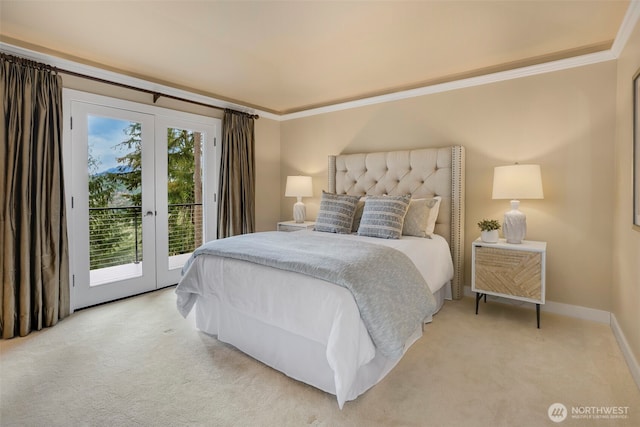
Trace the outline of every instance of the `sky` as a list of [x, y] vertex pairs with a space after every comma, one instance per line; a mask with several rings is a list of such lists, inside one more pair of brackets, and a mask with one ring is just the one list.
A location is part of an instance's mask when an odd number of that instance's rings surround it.
[[127, 151], [126, 147], [121, 148], [116, 146], [129, 138], [124, 131], [132, 122], [125, 120], [89, 115], [88, 120], [88, 138], [90, 154], [98, 161], [98, 167], [96, 172], [102, 172], [119, 165], [116, 159], [123, 156]]

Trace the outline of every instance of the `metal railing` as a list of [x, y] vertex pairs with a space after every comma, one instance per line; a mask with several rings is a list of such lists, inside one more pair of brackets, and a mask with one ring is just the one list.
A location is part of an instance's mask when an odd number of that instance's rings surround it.
[[202, 244], [203, 234], [203, 211], [202, 204], [190, 203], [192, 204], [173, 204], [168, 206], [169, 256], [193, 252], [196, 248]]
[[[142, 261], [142, 208], [138, 206], [123, 207], [89, 208], [89, 216], [90, 270], [132, 263], [138, 263]], [[202, 204], [176, 204], [168, 206], [169, 256], [189, 253], [202, 244], [203, 216]]]

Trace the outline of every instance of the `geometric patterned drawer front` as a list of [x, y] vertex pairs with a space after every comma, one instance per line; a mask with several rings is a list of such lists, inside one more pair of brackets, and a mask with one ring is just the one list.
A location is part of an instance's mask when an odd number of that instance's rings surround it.
[[475, 251], [475, 290], [480, 292], [486, 291], [538, 300], [542, 300], [542, 252], [510, 250], [484, 246], [476, 246]]

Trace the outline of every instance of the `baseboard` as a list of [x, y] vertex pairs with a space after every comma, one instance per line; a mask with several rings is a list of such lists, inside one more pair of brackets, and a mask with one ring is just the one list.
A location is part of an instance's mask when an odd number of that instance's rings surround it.
[[[610, 312], [602, 310], [551, 301], [546, 301], [544, 305], [541, 305], [541, 311], [557, 314], [580, 319], [609, 324], [611, 323], [611, 316]], [[487, 300], [502, 303], [521, 306], [528, 309], [535, 309], [534, 304], [489, 295]], [[475, 297], [475, 293], [471, 291], [470, 286], [464, 286], [464, 296]]]
[[[640, 365], [633, 353], [624, 334], [621, 329], [614, 314], [607, 311], [578, 306], [550, 301], [541, 306], [541, 310], [570, 317], [602, 323], [609, 323], [611, 328], [628, 366], [631, 374], [637, 386], [640, 390]], [[524, 308], [533, 309], [535, 305], [529, 303], [502, 298], [489, 295], [487, 299], [494, 302], [521, 306]], [[471, 291], [470, 286], [464, 286], [464, 295], [475, 298], [475, 293]]]
[[610, 323], [611, 313], [607, 311], [585, 307], [561, 303], [551, 301], [547, 301], [540, 310], [585, 320], [588, 320], [600, 323]]
[[632, 376], [634, 378], [635, 382], [640, 390], [640, 365], [638, 361], [635, 357], [629, 345], [627, 340], [618, 323], [615, 315], [612, 312], [611, 317], [611, 328], [621, 349]]

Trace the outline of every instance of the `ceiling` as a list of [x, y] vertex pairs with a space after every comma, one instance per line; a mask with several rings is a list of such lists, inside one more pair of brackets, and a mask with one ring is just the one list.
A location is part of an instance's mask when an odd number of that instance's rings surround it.
[[610, 49], [630, 2], [612, 0], [584, 1], [555, 0], [461, 1], [177, 1], [27, 1], [1, 0], [0, 5], [0, 41], [204, 95], [277, 114], [285, 114], [549, 61]]

